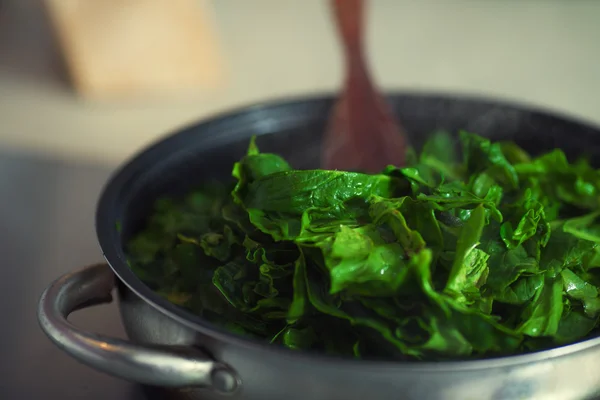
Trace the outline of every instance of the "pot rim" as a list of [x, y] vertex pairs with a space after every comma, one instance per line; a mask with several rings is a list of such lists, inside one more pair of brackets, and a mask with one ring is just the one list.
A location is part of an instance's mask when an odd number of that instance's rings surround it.
[[[412, 372], [432, 372], [463, 371], [498, 368], [534, 363], [567, 356], [596, 347], [600, 346], [600, 336], [551, 349], [516, 355], [474, 360], [433, 362], [423, 361], [367, 360], [340, 357], [314, 352], [292, 350], [282, 346], [275, 346], [258, 339], [244, 337], [213, 324], [161, 297], [140, 280], [130, 269], [120, 244], [118, 221], [108, 221], [105, 215], [107, 210], [117, 206], [119, 195], [123, 187], [134, 182], [140, 168], [146, 166], [146, 160], [154, 158], [154, 154], [164, 151], [163, 147], [168, 143], [173, 143], [194, 135], [211, 125], [243, 114], [265, 112], [280, 107], [331, 103], [335, 98], [334, 94], [327, 92], [315, 95], [288, 97], [270, 100], [248, 106], [237, 107], [231, 110], [219, 113], [166, 135], [142, 149], [124, 163], [110, 176], [101, 193], [96, 210], [96, 232], [104, 257], [114, 273], [124, 285], [156, 310], [193, 330], [217, 340], [228, 342], [254, 351], [269, 352], [293, 360], [311, 361], [329, 364], [338, 368], [358, 368], [408, 370]], [[403, 91], [386, 92], [388, 96], [435, 98], [453, 100], [464, 100], [490, 104], [542, 114], [573, 123], [598, 132], [591, 122], [550, 109], [515, 100], [461, 93], [437, 91]], [[216, 146], [227, 143], [227, 134], [208, 136], [202, 139], [207, 145]]]

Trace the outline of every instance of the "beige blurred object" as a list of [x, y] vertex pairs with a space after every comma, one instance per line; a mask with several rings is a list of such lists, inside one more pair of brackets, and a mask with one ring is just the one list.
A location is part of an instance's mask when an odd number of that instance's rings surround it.
[[164, 94], [183, 91], [187, 92], [219, 88], [224, 82], [223, 62], [219, 49], [216, 31], [208, 2], [196, 0], [174, 0], [170, 1], [156, 0], [45, 0], [53, 26], [56, 31], [71, 79], [77, 91], [86, 97], [97, 98], [126, 97]]

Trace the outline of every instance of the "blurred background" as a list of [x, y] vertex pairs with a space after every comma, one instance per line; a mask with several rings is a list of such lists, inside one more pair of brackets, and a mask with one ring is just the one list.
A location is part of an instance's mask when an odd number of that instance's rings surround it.
[[[1, 0], [0, 11], [0, 148], [42, 152], [56, 157], [115, 165], [150, 141], [181, 126], [226, 109], [271, 99], [337, 89], [341, 83], [341, 57], [325, 0], [193, 0], [157, 1]], [[553, 0], [455, 0], [449, 1], [371, 0], [368, 9], [368, 45], [371, 68], [380, 86], [387, 89], [417, 89], [479, 93], [533, 103], [557, 109], [592, 120], [600, 121], [597, 95], [600, 91], [600, 46], [596, 43], [600, 35], [600, 2]]]
[[[189, 123], [233, 108], [269, 100], [337, 90], [342, 82], [341, 54], [326, 0], [0, 0], [0, 276], [2, 312], [6, 322], [0, 333], [0, 399], [46, 398], [79, 399], [145, 399], [138, 387], [83, 367], [53, 346], [38, 329], [35, 311], [40, 293], [51, 281], [69, 270], [101, 260], [94, 230], [94, 212], [97, 195], [115, 167], [147, 144]], [[370, 0], [368, 4], [367, 43], [371, 68], [379, 86], [388, 89], [470, 93], [534, 104], [600, 124], [600, 23], [600, 0]], [[124, 336], [115, 304], [74, 314], [73, 322], [90, 330], [117, 336]]]

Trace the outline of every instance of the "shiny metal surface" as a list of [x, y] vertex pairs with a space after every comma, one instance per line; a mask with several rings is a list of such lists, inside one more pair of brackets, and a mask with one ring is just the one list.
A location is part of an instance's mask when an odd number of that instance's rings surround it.
[[[62, 274], [79, 266], [102, 260], [94, 229], [93, 215], [100, 190], [110, 171], [106, 168], [65, 163], [22, 154], [7, 153], [0, 150], [0, 302], [4, 322], [0, 334], [0, 399], [7, 400], [35, 399], [88, 400], [146, 400], [146, 394], [139, 386], [104, 374], [84, 366], [61, 351], [47, 339], [39, 327], [35, 313], [39, 296], [48, 284]], [[116, 303], [74, 313], [70, 320], [84, 329], [120, 338], [125, 337]]]
[[[119, 279], [120, 306], [126, 331], [133, 342], [198, 347], [235, 369], [244, 383], [234, 398], [248, 400], [280, 399], [293, 400], [312, 400], [407, 399], [511, 400], [520, 399], [569, 400], [589, 399], [600, 394], [600, 338], [543, 352], [503, 358], [463, 362], [384, 362], [341, 359], [303, 352], [295, 352], [232, 334], [166, 301], [141, 282], [126, 264], [123, 244], [147, 214], [154, 198], [165, 193], [178, 193], [201, 181], [202, 177], [217, 178], [230, 174], [231, 163], [243, 154], [250, 134], [262, 134], [261, 149], [280, 153], [298, 167], [295, 160], [300, 160], [304, 166], [318, 147], [332, 100], [329, 96], [253, 107], [192, 126], [152, 146], [125, 165], [112, 177], [101, 198], [96, 216], [98, 238], [108, 262]], [[465, 129], [493, 138], [514, 140], [531, 151], [560, 147], [568, 154], [581, 154], [582, 149], [592, 154], [600, 154], [597, 129], [570, 119], [516, 105], [509, 105], [491, 100], [419, 94], [403, 94], [390, 97], [391, 103], [413, 139], [422, 139], [434, 129], [460, 130]], [[220, 399], [220, 395], [189, 392], [190, 399]], [[110, 356], [95, 360], [97, 364], [111, 364]]]
[[107, 264], [97, 264], [66, 274], [54, 282], [45, 290], [40, 299], [38, 313], [40, 324], [47, 336], [60, 348], [83, 363], [116, 377], [143, 384], [177, 388], [201, 388], [225, 394], [233, 394], [239, 389], [240, 381], [230, 367], [212, 359], [197, 348], [183, 346], [147, 345], [137, 343], [84, 331], [69, 322], [67, 318], [74, 310], [85, 308], [90, 305], [111, 302], [116, 278]]
[[[156, 144], [125, 165], [111, 180], [101, 199], [96, 216], [98, 238], [108, 261], [119, 278], [118, 286], [121, 312], [125, 328], [132, 342], [177, 346], [196, 346], [235, 369], [244, 383], [234, 398], [248, 400], [280, 399], [299, 400], [419, 399], [502, 400], [528, 399], [563, 400], [591, 399], [600, 393], [600, 338], [542, 352], [511, 357], [465, 362], [385, 362], [341, 359], [303, 352], [296, 352], [238, 336], [217, 327], [167, 302], [140, 281], [126, 264], [122, 244], [141, 221], [153, 199], [162, 193], [174, 193], [198, 182], [206, 173], [213, 177], [230, 173], [232, 159], [241, 156], [250, 134], [265, 134], [263, 149], [305, 161], [319, 140], [332, 98], [316, 98], [252, 108], [191, 127]], [[561, 147], [569, 154], [580, 154], [583, 148], [593, 154], [600, 154], [597, 129], [559, 116], [491, 101], [443, 96], [405, 94], [392, 97], [394, 107], [413, 139], [422, 138], [436, 127], [452, 131], [467, 129], [495, 139], [513, 139], [526, 148], [537, 150]], [[221, 395], [188, 392], [191, 399], [220, 399]], [[109, 365], [113, 360], [106, 354], [94, 363]], [[123, 229], [115, 229], [117, 222]]]

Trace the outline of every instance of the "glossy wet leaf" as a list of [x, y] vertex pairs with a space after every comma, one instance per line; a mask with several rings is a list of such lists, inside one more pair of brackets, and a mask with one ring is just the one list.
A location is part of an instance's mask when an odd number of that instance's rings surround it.
[[479, 288], [486, 282], [489, 271], [487, 262], [489, 258], [488, 254], [477, 248], [480, 242], [482, 233], [485, 223], [485, 215], [483, 206], [479, 206], [471, 213], [469, 218], [463, 226], [461, 227], [454, 256], [454, 261], [451, 268], [445, 290], [452, 295], [457, 296], [462, 301], [474, 301], [473, 297], [479, 295]]
[[[350, 357], [407, 360], [451, 360], [515, 354], [575, 342], [597, 332], [600, 315], [600, 173], [585, 160], [571, 161], [558, 149], [533, 157], [514, 142], [496, 143], [474, 134], [435, 132], [421, 150], [408, 150], [407, 165], [386, 167], [380, 174], [341, 171], [297, 170], [277, 154], [261, 153], [254, 137], [245, 155], [233, 167], [234, 185], [200, 185], [184, 197], [157, 199], [153, 212], [127, 244], [128, 262], [136, 275], [167, 300], [237, 334], [300, 351], [314, 351]], [[127, 224], [119, 223], [125, 233], [132, 230]]]

